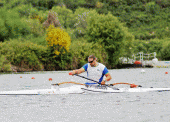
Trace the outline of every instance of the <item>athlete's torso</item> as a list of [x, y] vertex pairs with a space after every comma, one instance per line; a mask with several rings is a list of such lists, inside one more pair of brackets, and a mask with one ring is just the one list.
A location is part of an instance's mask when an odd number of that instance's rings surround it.
[[87, 71], [87, 77], [96, 81], [101, 82], [103, 79], [104, 75], [108, 73], [108, 72], [107, 68], [103, 65], [104, 64], [98, 63], [98, 65], [94, 67], [90, 67], [92, 66], [88, 63], [86, 64], [82, 67], [86, 70], [84, 71]]

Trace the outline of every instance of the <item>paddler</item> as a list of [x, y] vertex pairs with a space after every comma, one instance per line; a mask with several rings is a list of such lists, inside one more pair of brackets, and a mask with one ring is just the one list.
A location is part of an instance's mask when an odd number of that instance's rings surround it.
[[[101, 63], [97, 62], [97, 58], [93, 55], [90, 55], [88, 58], [88, 63], [87, 63], [82, 67], [80, 69], [74, 70], [70, 73], [72, 73], [72, 75], [77, 74], [79, 74], [83, 72], [87, 71], [87, 77], [94, 80], [99, 82], [101, 85], [105, 85], [106, 82], [111, 80], [112, 78], [108, 70], [105, 65], [104, 65]], [[88, 85], [92, 85], [97, 83], [91, 82], [91, 83], [89, 82], [84, 84]], [[106, 76], [106, 77], [104, 80], [103, 77]]]

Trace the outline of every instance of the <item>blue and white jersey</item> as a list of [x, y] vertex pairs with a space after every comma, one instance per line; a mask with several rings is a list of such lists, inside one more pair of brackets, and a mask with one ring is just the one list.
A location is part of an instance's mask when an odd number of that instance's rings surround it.
[[[85, 64], [82, 68], [86, 69], [84, 70], [87, 71], [87, 77], [96, 81], [100, 82], [101, 83], [103, 79], [104, 75], [108, 73], [108, 68], [107, 70], [106, 66], [102, 65], [104, 64], [98, 63], [99, 64], [95, 67], [91, 67], [90, 63], [86, 63], [88, 64]], [[91, 83], [94, 83], [92, 80]]]

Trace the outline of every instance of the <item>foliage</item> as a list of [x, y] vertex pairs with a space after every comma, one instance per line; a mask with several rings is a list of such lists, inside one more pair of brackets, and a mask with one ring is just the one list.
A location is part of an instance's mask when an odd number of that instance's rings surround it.
[[50, 12], [46, 11], [38, 11], [38, 16], [37, 14], [34, 18], [38, 19], [40, 22], [41, 23], [45, 22], [47, 20], [48, 14]]
[[146, 11], [147, 12], [153, 13], [157, 13], [157, 11], [160, 11], [160, 6], [154, 2], [150, 2], [145, 5]]
[[158, 39], [152, 39], [148, 41], [140, 40], [135, 40], [134, 46], [135, 44], [135, 51], [133, 52], [138, 52], [151, 53], [155, 52], [157, 53], [157, 57], [163, 60], [166, 59], [165, 56], [168, 57], [168, 55], [166, 53], [167, 49], [168, 51], [169, 38], [165, 38], [167, 39], [160, 39], [162, 40]]
[[53, 25], [55, 27], [60, 27], [61, 25], [58, 19], [57, 14], [57, 13], [53, 11], [49, 11], [47, 19], [43, 24], [44, 27], [47, 28], [51, 25]]
[[31, 30], [31, 28], [27, 25], [25, 21], [23, 21], [19, 18], [19, 14], [15, 11], [9, 10], [4, 10], [2, 7], [0, 10], [1, 13], [4, 13], [0, 15], [0, 19], [1, 17], [0, 22], [1, 23], [0, 26], [1, 27], [0, 34], [0, 40], [3, 41], [6, 39], [12, 38], [16, 38], [22, 35], [24, 36], [30, 34]]
[[89, 56], [90, 55], [94, 54], [97, 58], [98, 62], [105, 63], [103, 64], [108, 65], [107, 60], [108, 62], [108, 56], [103, 46], [98, 43], [93, 43], [87, 42], [87, 40], [83, 38], [79, 38], [77, 39], [73, 42], [71, 44], [70, 48], [70, 52], [72, 55], [73, 60], [72, 61], [71, 65], [73, 69], [82, 67], [86, 62], [87, 64], [87, 60]]
[[75, 41], [73, 40], [77, 39], [78, 35], [78, 33], [77, 35], [75, 31], [77, 30], [71, 28], [67, 28], [67, 29], [64, 30], [69, 34], [67, 35], [70, 35], [72, 41]]
[[17, 0], [9, 1], [11, 0], [6, 0], [6, 1], [5, 5], [7, 9], [15, 8], [16, 7], [26, 4], [30, 4], [34, 7], [35, 7], [39, 10], [45, 10], [53, 8], [51, 7], [53, 6], [59, 2], [61, 0]]
[[163, 46], [164, 40], [156, 39], [150, 39], [152, 40], [148, 41], [148, 52], [157, 52], [158, 55], [161, 50]]
[[[134, 52], [141, 52], [148, 53], [157, 52], [157, 56], [163, 60], [169, 60], [169, 53], [170, 21], [170, 1], [168, 0], [11, 0], [0, 1], [0, 2], [0, 12], [4, 14], [0, 14], [0, 40], [3, 47], [0, 47], [1, 56], [0, 67], [6, 67], [8, 68], [3, 70], [9, 70], [10, 63], [17, 65], [24, 64], [30, 69], [36, 65], [39, 67], [33, 69], [35, 70], [41, 69], [42, 66], [47, 70], [72, 69], [80, 67], [87, 62], [86, 58], [91, 54], [97, 55], [98, 61], [108, 65], [116, 66], [119, 57], [131, 57]], [[69, 38], [63, 40], [72, 40], [72, 44], [68, 41], [56, 41], [56, 37], [58, 36], [62, 39], [63, 33]], [[50, 25], [55, 26], [55, 31], [51, 31], [51, 36], [47, 31]], [[47, 45], [52, 45], [55, 47], [47, 47]], [[48, 37], [44, 34], [47, 33]], [[46, 39], [51, 41], [47, 42]], [[23, 43], [23, 46], [19, 45]], [[70, 47], [65, 45], [71, 45]], [[29, 62], [33, 62], [30, 65]]]
[[77, 10], [76, 8], [75, 14], [74, 12], [76, 19], [76, 23], [73, 25], [77, 28], [76, 29], [74, 33], [76, 35], [78, 36], [76, 37], [81, 37], [85, 35], [86, 34], [87, 26], [91, 18], [91, 17], [99, 15], [98, 14], [95, 10], [91, 10], [83, 8], [78, 8]]
[[73, 28], [74, 27], [75, 19], [74, 15], [72, 11], [73, 10], [68, 9], [64, 6], [60, 7], [61, 6], [54, 6], [52, 9], [53, 11], [57, 13], [58, 18], [62, 26], [62, 27], [66, 28], [70, 27], [68, 28]]
[[31, 42], [41, 46], [45, 46], [46, 47], [48, 43], [47, 42], [45, 38], [46, 38], [46, 37], [45, 33], [43, 36], [40, 36], [36, 37], [32, 34], [29, 35], [24, 37], [21, 36], [16, 39], [19, 41], [24, 42], [29, 40]]
[[161, 45], [162, 47], [160, 50], [160, 58], [163, 60], [170, 60], [170, 40], [169, 42], [170, 38], [167, 38], [160, 41], [164, 43]]
[[23, 19], [25, 18], [21, 19], [22, 21], [27, 23], [27, 24], [31, 29], [31, 35], [32, 33], [35, 37], [42, 36], [44, 35], [45, 31], [42, 24], [41, 24], [39, 20], [35, 19]]
[[38, 14], [38, 9], [34, 8], [33, 7], [31, 4], [22, 4], [19, 6], [17, 6], [12, 9], [13, 10], [17, 11], [20, 15], [20, 17], [26, 16], [26, 17]]
[[96, 8], [102, 8], [104, 4], [101, 2], [96, 2]]
[[51, 24], [47, 30], [47, 34], [46, 41], [48, 42], [48, 46], [53, 48], [54, 49], [54, 53], [57, 55], [59, 55], [61, 53], [65, 53], [65, 51], [69, 51], [69, 49], [71, 42], [70, 35], [69, 37], [68, 33], [65, 32], [59, 28], [56, 28], [52, 25]]
[[134, 40], [135, 42], [134, 37], [132, 34], [133, 33], [128, 32], [127, 28], [122, 29], [125, 31], [126, 31], [125, 36], [124, 48], [123, 49], [124, 51], [122, 56], [124, 57], [128, 57], [131, 58], [133, 54], [135, 49], [134, 48]]
[[99, 43], [104, 45], [104, 47], [106, 50], [109, 56], [109, 63], [111, 66], [115, 66], [118, 62], [119, 57], [123, 54], [123, 49], [125, 45], [125, 39], [126, 31], [123, 26], [118, 20], [118, 19], [109, 13], [110, 14], [104, 15], [100, 15], [93, 17], [91, 17], [91, 19], [88, 25], [87, 30], [87, 37], [89, 42], [99, 42]]
[[1, 43], [0, 48], [0, 50], [1, 54], [5, 55], [7, 60], [8, 60], [14, 65], [23, 67], [28, 68], [34, 70], [41, 70], [43, 67], [42, 63], [45, 59], [46, 58], [42, 56], [46, 53], [47, 48], [46, 47], [35, 44], [28, 41], [22, 42], [17, 42], [19, 41], [15, 39], [13, 40], [7, 41], [3, 43]]
[[163, 60], [168, 60], [169, 62], [170, 58], [170, 42], [166, 42], [166, 44], [165, 42], [161, 51], [160, 52], [162, 61]]
[[3, 71], [4, 72], [11, 71], [11, 66], [9, 62], [10, 61], [7, 61], [5, 56], [4, 55], [0, 55], [0, 71], [2, 72]]

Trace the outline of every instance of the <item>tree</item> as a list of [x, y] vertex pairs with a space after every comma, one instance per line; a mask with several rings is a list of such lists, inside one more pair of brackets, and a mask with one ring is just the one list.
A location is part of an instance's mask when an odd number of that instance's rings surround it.
[[96, 42], [102, 44], [100, 45], [104, 45], [104, 47], [106, 50], [108, 54], [109, 58], [108, 62], [112, 67], [116, 65], [118, 63], [120, 56], [122, 56], [124, 51], [126, 35], [127, 30], [119, 20], [111, 14], [109, 12], [107, 15], [103, 15], [91, 16], [91, 17], [88, 23], [87, 31], [87, 35], [86, 35], [89, 42]]
[[43, 24], [45, 28], [47, 28], [51, 25], [53, 25], [55, 27], [60, 27], [61, 25], [58, 19], [57, 14], [57, 13], [53, 11], [49, 11], [47, 19]]
[[71, 27], [72, 29], [74, 27], [75, 19], [74, 15], [72, 11], [73, 10], [68, 9], [64, 6], [60, 7], [61, 6], [54, 6], [52, 9], [53, 11], [57, 13], [59, 21], [60, 21], [61, 25], [65, 28]]

